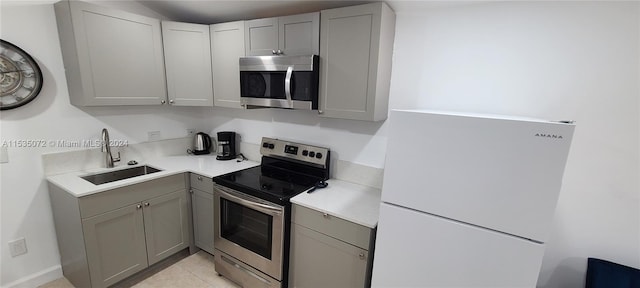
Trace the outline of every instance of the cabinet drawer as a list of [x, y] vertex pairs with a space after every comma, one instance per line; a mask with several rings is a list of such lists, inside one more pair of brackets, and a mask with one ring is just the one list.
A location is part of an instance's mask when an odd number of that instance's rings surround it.
[[213, 194], [213, 183], [212, 178], [193, 173], [191, 173], [190, 176], [190, 187], [196, 189], [212, 194]]
[[79, 198], [79, 202], [81, 218], [85, 218], [100, 214], [121, 207], [176, 191], [185, 189], [185, 181], [184, 174], [177, 174], [169, 176], [123, 187], [86, 196]]
[[292, 222], [324, 234], [341, 240], [366, 250], [368, 250], [370, 242], [372, 230], [369, 228], [340, 218], [335, 216], [294, 204], [292, 207]]

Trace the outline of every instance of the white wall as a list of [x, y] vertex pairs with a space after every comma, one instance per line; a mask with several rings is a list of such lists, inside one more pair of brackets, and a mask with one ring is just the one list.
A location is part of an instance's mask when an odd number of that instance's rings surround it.
[[[420, 2], [396, 2], [397, 25], [390, 104], [392, 108], [424, 108], [521, 115], [552, 119], [572, 119], [578, 122], [554, 224], [554, 232], [548, 244], [539, 281], [540, 287], [582, 287], [587, 256], [594, 256], [633, 266], [640, 267], [640, 185], [639, 181], [640, 111], [640, 5], [636, 2], [593, 3], [583, 2], [522, 2], [488, 3], [422, 8]], [[0, 37], [27, 49], [38, 61], [45, 72], [45, 87], [40, 96], [27, 106], [0, 114], [0, 135], [2, 139], [72, 139], [97, 138], [102, 127], [109, 127], [113, 137], [137, 142], [146, 140], [146, 131], [160, 130], [165, 138], [184, 136], [184, 127], [207, 131], [233, 130], [241, 134], [244, 141], [258, 144], [262, 136], [276, 137], [332, 147], [334, 158], [383, 168], [386, 145], [386, 122], [378, 123], [319, 118], [309, 111], [205, 109], [160, 107], [79, 109], [69, 105], [53, 11], [50, 6], [1, 8]], [[53, 149], [10, 149], [10, 163], [0, 165], [1, 231], [2, 285], [59, 264], [47, 192], [44, 184], [39, 154]], [[6, 241], [26, 235], [30, 253], [14, 258], [9, 257]]]
[[397, 23], [390, 106], [394, 108], [423, 108], [519, 115], [558, 120], [569, 119], [578, 121], [566, 170], [551, 237], [548, 241], [538, 287], [583, 287], [587, 257], [597, 257], [640, 268], [640, 110], [640, 2], [503, 2], [423, 9], [416, 8], [416, 3], [396, 3]]
[[[22, 48], [35, 58], [43, 72], [44, 86], [39, 96], [26, 106], [0, 112], [0, 142], [12, 140], [70, 140], [99, 139], [101, 128], [108, 127], [112, 139], [128, 140], [131, 144], [146, 141], [148, 131], [160, 131], [163, 139], [186, 137], [186, 128], [211, 129], [200, 119], [204, 109], [177, 107], [122, 107], [79, 109], [70, 105], [54, 12], [52, 5], [6, 6], [1, 7], [0, 37]], [[60, 263], [47, 190], [41, 160], [41, 153], [64, 150], [60, 148], [16, 148], [8, 147], [9, 163], [0, 164], [0, 214], [1, 224], [0, 247], [1, 264], [0, 287], [40, 272], [57, 271], [56, 266]], [[28, 253], [14, 258], [10, 256], [7, 242], [20, 237], [26, 237]]]
[[278, 109], [264, 109], [242, 110], [215, 108], [207, 121], [215, 125], [211, 136], [216, 137], [215, 132], [224, 131], [236, 131], [241, 137], [242, 141], [259, 144], [262, 136], [294, 141], [331, 148], [331, 161], [341, 160], [378, 168], [383, 168], [386, 148], [386, 127], [385, 122], [371, 122], [337, 119], [326, 119], [317, 116], [317, 111], [297, 111]]

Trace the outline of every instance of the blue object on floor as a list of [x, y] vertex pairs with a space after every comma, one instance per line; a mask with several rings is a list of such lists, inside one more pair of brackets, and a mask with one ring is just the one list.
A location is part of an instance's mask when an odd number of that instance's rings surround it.
[[588, 258], [588, 264], [585, 288], [640, 288], [640, 270], [630, 267], [599, 259], [595, 258]]

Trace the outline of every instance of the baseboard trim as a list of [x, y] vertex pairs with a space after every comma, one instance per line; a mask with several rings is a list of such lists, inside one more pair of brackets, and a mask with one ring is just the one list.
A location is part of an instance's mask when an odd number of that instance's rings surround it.
[[40, 286], [49, 282], [57, 279], [63, 277], [62, 269], [60, 265], [57, 265], [27, 276], [26, 276], [7, 284], [2, 286], [8, 288], [31, 288]]

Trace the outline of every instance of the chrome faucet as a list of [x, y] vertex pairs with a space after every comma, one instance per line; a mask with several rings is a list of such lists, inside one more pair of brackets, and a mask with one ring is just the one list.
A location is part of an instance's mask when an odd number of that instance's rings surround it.
[[110, 143], [109, 136], [108, 132], [106, 128], [103, 128], [102, 133], [102, 150], [105, 154], [105, 163], [107, 168], [113, 168], [114, 166], [114, 162], [119, 162], [120, 160], [120, 152], [118, 152], [118, 156], [117, 158], [113, 158], [110, 147]]

